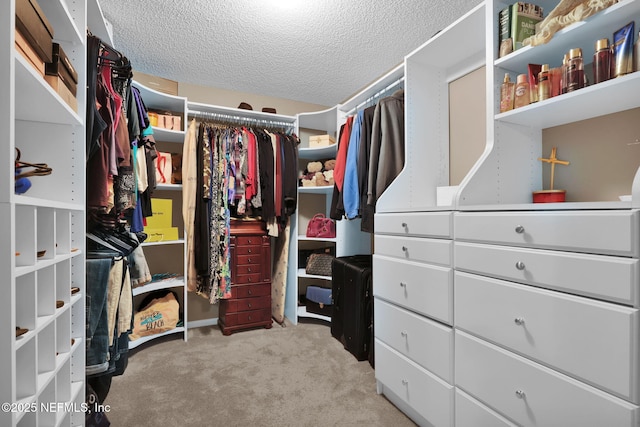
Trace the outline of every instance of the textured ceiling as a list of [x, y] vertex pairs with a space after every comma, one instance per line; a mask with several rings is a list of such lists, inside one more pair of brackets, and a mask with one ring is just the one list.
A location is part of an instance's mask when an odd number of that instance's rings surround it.
[[131, 60], [134, 70], [183, 82], [331, 106], [336, 105], [400, 63], [406, 55], [424, 43], [435, 33], [451, 23], [478, 4], [479, 0], [145, 0], [99, 0], [106, 19], [113, 25], [113, 45]]

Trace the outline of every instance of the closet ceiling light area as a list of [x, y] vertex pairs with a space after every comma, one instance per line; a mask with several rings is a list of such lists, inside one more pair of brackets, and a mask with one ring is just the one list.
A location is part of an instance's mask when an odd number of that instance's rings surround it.
[[177, 0], [161, 2], [149, 0], [99, 0], [106, 19], [113, 27], [114, 46], [126, 54], [137, 71], [182, 82], [329, 106], [335, 105], [355, 94], [368, 82], [373, 81], [403, 61], [404, 56], [420, 46], [432, 36], [478, 4], [480, 0], [223, 0]]

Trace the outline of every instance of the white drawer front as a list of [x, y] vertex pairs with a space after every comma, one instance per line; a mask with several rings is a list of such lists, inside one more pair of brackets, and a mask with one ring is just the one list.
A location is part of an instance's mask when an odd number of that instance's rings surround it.
[[453, 270], [450, 268], [418, 263], [409, 261], [405, 261], [374, 254], [372, 266], [373, 288], [373, 295], [451, 325], [453, 321]]
[[520, 246], [575, 251], [588, 253], [632, 256], [639, 257], [639, 211], [542, 211], [540, 212], [464, 212], [454, 214], [454, 234], [456, 240], [462, 240]]
[[453, 245], [452, 240], [423, 238], [374, 235], [375, 254], [386, 255], [401, 259], [414, 261], [432, 263], [447, 266], [451, 266], [452, 262], [452, 249]]
[[518, 424], [527, 427], [566, 427], [570, 426], [591, 427], [613, 426], [620, 427], [637, 427], [640, 420], [640, 412], [637, 406], [554, 371], [462, 332], [455, 331], [455, 371], [456, 385], [468, 393]]
[[375, 298], [374, 303], [374, 329], [376, 337], [394, 349], [449, 383], [453, 383], [453, 329], [430, 320]]
[[504, 418], [469, 395], [456, 388], [455, 403], [455, 421], [456, 427], [518, 427]]
[[638, 382], [638, 310], [621, 306], [479, 276], [456, 272], [455, 278], [455, 326], [460, 328], [602, 388], [628, 400], [639, 403]]
[[639, 269], [640, 263], [639, 259], [533, 249], [518, 248], [502, 246], [455, 242], [454, 247], [455, 270], [462, 270], [538, 286], [612, 301], [635, 306], [639, 306], [639, 294], [640, 278]]
[[453, 426], [453, 409], [454, 391], [453, 387], [406, 358], [380, 341], [375, 339], [375, 350], [376, 366], [375, 373], [376, 379], [388, 388], [429, 422], [432, 426]]
[[429, 237], [452, 238], [452, 212], [418, 212], [414, 213], [387, 213], [375, 215], [375, 234], [392, 234], [402, 236], [414, 236]]

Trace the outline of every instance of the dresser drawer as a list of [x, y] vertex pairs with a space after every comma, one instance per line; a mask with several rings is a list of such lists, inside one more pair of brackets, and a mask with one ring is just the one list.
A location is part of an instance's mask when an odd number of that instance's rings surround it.
[[242, 298], [255, 297], [260, 296], [271, 295], [271, 287], [270, 283], [264, 283], [260, 284], [238, 285], [231, 286], [231, 299]]
[[452, 212], [419, 212], [415, 213], [405, 213], [375, 214], [375, 234], [390, 234], [402, 236], [434, 237], [447, 238], [452, 238]]
[[265, 322], [270, 323], [271, 317], [271, 311], [270, 307], [265, 309], [239, 312], [235, 313], [227, 313], [224, 318], [224, 324], [225, 328], [237, 326], [243, 326], [250, 327], [254, 324], [261, 324]]
[[383, 390], [388, 389], [433, 426], [453, 426], [453, 409], [454, 391], [453, 387], [406, 358], [380, 341], [375, 339], [375, 348], [376, 367], [375, 372], [376, 380], [383, 384]]
[[449, 383], [453, 383], [453, 329], [440, 324], [375, 298], [374, 303], [375, 337], [437, 376]]
[[271, 296], [269, 295], [267, 296], [252, 297], [237, 299], [229, 299], [221, 300], [221, 311], [224, 311], [225, 314], [234, 313], [242, 311], [247, 311], [260, 309], [267, 308], [271, 308]]
[[511, 247], [470, 243], [454, 242], [454, 257], [456, 270], [477, 273], [566, 292], [608, 300], [638, 307], [639, 303], [639, 289], [640, 279], [638, 259], [619, 257]]
[[455, 272], [455, 326], [476, 335], [576, 377], [633, 402], [639, 403], [638, 356], [639, 317], [638, 310], [626, 307], [479, 276]]
[[240, 265], [236, 266], [235, 271], [239, 277], [240, 274], [241, 275], [260, 274], [262, 270], [262, 268], [260, 264], [247, 264], [245, 265]]
[[455, 239], [471, 241], [529, 247], [554, 249], [589, 253], [618, 255], [639, 257], [639, 211], [540, 211], [538, 212], [464, 212], [454, 214]]
[[376, 254], [385, 255], [401, 259], [422, 262], [432, 263], [447, 266], [451, 266], [452, 262], [452, 249], [453, 245], [452, 240], [423, 238], [375, 235], [374, 240]]
[[456, 427], [517, 427], [517, 425], [512, 423], [497, 413], [462, 391], [456, 387], [455, 400], [455, 420]]
[[453, 270], [449, 268], [395, 259], [380, 255], [374, 254], [372, 266], [373, 286], [373, 295], [411, 310], [425, 315], [451, 325], [453, 321]]
[[592, 387], [460, 331], [455, 332], [455, 373], [456, 385], [471, 395], [520, 425], [527, 427], [566, 427], [570, 426], [591, 427], [613, 426], [620, 427], [637, 427], [640, 420], [640, 412], [637, 406]]
[[239, 255], [236, 257], [238, 266], [245, 265], [260, 265], [261, 263], [261, 258], [262, 260], [261, 254], [257, 254], [253, 253], [255, 254], [243, 255]]
[[241, 284], [262, 283], [262, 274], [259, 272], [251, 274], [237, 274], [232, 277], [232, 282], [235, 286], [235, 284]]
[[245, 255], [249, 255], [260, 256], [262, 251], [260, 246], [243, 246], [239, 245], [235, 247], [235, 251], [237, 256]]
[[265, 237], [260, 235], [251, 235], [245, 236], [240, 235], [236, 236], [236, 244], [239, 246], [258, 246], [258, 247], [264, 243], [264, 241]]

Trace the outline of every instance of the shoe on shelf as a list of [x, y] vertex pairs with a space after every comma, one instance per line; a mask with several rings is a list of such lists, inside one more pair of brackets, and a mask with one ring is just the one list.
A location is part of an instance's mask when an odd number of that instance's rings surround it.
[[16, 326], [16, 337], [23, 335], [29, 331], [28, 329], [24, 328], [23, 328]]
[[60, 308], [64, 306], [64, 301], [58, 300], [56, 302], [56, 308]]
[[81, 290], [80, 289], [79, 287], [72, 287], [71, 289], [71, 293], [72, 295], [77, 293]]

